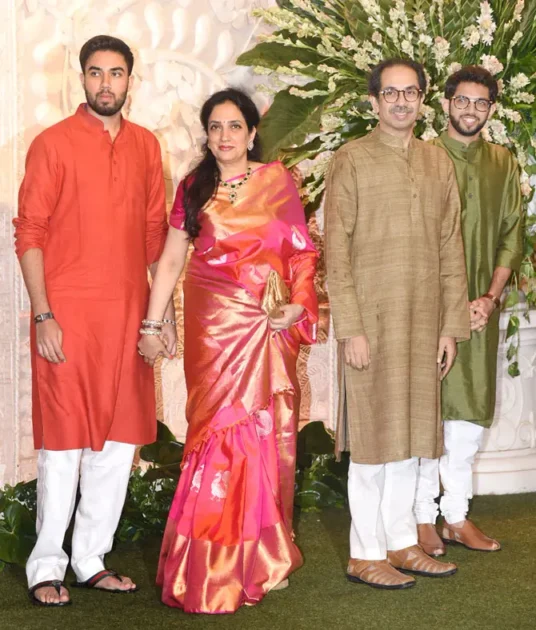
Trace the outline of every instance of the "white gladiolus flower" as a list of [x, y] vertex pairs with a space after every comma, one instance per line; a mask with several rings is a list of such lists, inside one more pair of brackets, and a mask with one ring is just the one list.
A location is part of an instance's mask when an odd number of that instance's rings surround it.
[[494, 56], [490, 55], [481, 55], [481, 63], [480, 65], [490, 72], [493, 75], [495, 75], [502, 71], [504, 68], [503, 64]]
[[433, 50], [434, 56], [438, 63], [440, 63], [446, 59], [450, 53], [450, 43], [445, 39], [441, 37], [436, 37], [434, 41], [434, 46]]
[[413, 47], [410, 41], [408, 40], [404, 40], [401, 45], [401, 50], [407, 55], [412, 57], [414, 53]]
[[522, 19], [522, 15], [525, 4], [524, 0], [518, 0], [514, 9], [513, 15], [513, 19], [519, 22], [521, 22]]
[[421, 11], [414, 15], [413, 21], [417, 30], [423, 32], [427, 31], [428, 28], [425, 16], [423, 12]]
[[418, 41], [429, 47], [431, 47], [433, 43], [433, 38], [428, 35], [427, 35], [420, 33]]
[[383, 42], [383, 39], [380, 33], [376, 31], [372, 34], [372, 36], [371, 38], [374, 43], [380, 46], [382, 46]]
[[510, 88], [514, 90], [520, 90], [526, 86], [530, 84], [530, 79], [523, 73], [519, 73], [511, 78], [509, 82]]
[[467, 27], [464, 31], [464, 36], [462, 39], [462, 46], [467, 49], [470, 49], [479, 43], [481, 38], [480, 31], [476, 26], [472, 25], [473, 26]]
[[492, 141], [498, 144], [505, 145], [510, 142], [505, 125], [501, 121], [494, 119], [492, 119], [487, 122], [486, 126], [490, 133], [493, 140]]
[[514, 104], [521, 103], [532, 104], [535, 100], [535, 96], [527, 92], [517, 92], [512, 95], [512, 100]]
[[454, 62], [448, 65], [447, 71], [448, 75], [450, 75], [458, 71], [462, 68], [462, 65], [458, 62]]
[[346, 36], [341, 40], [341, 44], [342, 48], [343, 48], [356, 51], [359, 50], [359, 46], [355, 39], [350, 36]]
[[430, 140], [434, 138], [438, 137], [438, 134], [432, 126], [431, 125], [426, 127], [425, 131], [423, 132], [421, 136], [421, 140], [426, 141]]

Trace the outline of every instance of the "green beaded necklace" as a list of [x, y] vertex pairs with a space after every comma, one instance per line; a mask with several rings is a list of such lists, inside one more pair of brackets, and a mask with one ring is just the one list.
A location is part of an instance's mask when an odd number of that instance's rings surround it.
[[234, 204], [238, 196], [238, 189], [244, 185], [249, 179], [251, 175], [252, 171], [251, 165], [249, 166], [243, 179], [236, 183], [232, 183], [220, 180], [220, 185], [225, 188], [230, 190], [229, 191], [228, 197], [231, 204]]

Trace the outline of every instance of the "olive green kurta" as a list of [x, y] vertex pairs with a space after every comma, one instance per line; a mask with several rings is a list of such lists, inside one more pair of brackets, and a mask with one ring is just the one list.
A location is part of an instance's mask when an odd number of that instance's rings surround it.
[[341, 382], [341, 400], [346, 413], [340, 415], [337, 434], [339, 450], [350, 450], [352, 461], [365, 464], [380, 464], [415, 457], [436, 458], [442, 454], [443, 444], [437, 359], [439, 336], [469, 339], [466, 274], [460, 224], [460, 203], [453, 165], [443, 150], [413, 138], [405, 150], [400, 139], [377, 129], [368, 135], [344, 146], [335, 153], [328, 176], [325, 215], [328, 288], [337, 340], [367, 334], [371, 351], [370, 369], [359, 371], [344, 364]]
[[[461, 198], [462, 210], [461, 218], [467, 271], [469, 300], [474, 300], [488, 291], [495, 267], [499, 266], [517, 270], [521, 262], [523, 250], [523, 231], [518, 163], [508, 149], [486, 142], [481, 138], [467, 145], [450, 138], [446, 132], [432, 143], [446, 150], [454, 165]], [[458, 344], [458, 355], [454, 366], [442, 385], [442, 410], [444, 419], [467, 420], [489, 427], [493, 418], [495, 403], [497, 354], [499, 339], [499, 311], [495, 310], [484, 332], [472, 333], [471, 340]]]

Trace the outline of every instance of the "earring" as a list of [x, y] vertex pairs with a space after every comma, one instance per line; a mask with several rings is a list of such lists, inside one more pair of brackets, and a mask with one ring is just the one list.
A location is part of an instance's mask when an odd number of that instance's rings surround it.
[[253, 149], [254, 145], [253, 141], [250, 141], [247, 146], [248, 150], [251, 151]]

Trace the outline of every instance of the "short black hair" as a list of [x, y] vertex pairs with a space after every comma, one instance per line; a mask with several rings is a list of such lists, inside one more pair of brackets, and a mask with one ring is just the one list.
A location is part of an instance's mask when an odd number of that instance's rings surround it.
[[409, 58], [389, 58], [376, 65], [370, 72], [368, 80], [368, 94], [378, 99], [381, 88], [381, 77], [382, 73], [385, 69], [397, 66], [403, 66], [414, 70], [417, 75], [419, 87], [423, 95], [425, 94], [427, 87], [427, 81], [423, 65]]
[[475, 65], [469, 65], [461, 68], [461, 69], [449, 76], [446, 82], [444, 94], [446, 99], [450, 99], [454, 97], [457, 88], [460, 83], [475, 83], [487, 87], [489, 91], [489, 100], [495, 102], [497, 98], [499, 89], [497, 81], [490, 72], [481, 66]]
[[112, 51], [121, 54], [124, 58], [127, 65], [128, 75], [131, 76], [134, 63], [134, 59], [132, 51], [126, 43], [120, 39], [109, 35], [98, 35], [88, 40], [82, 47], [80, 51], [79, 58], [82, 71], [85, 74], [85, 68], [88, 60], [95, 52], [102, 51]]

